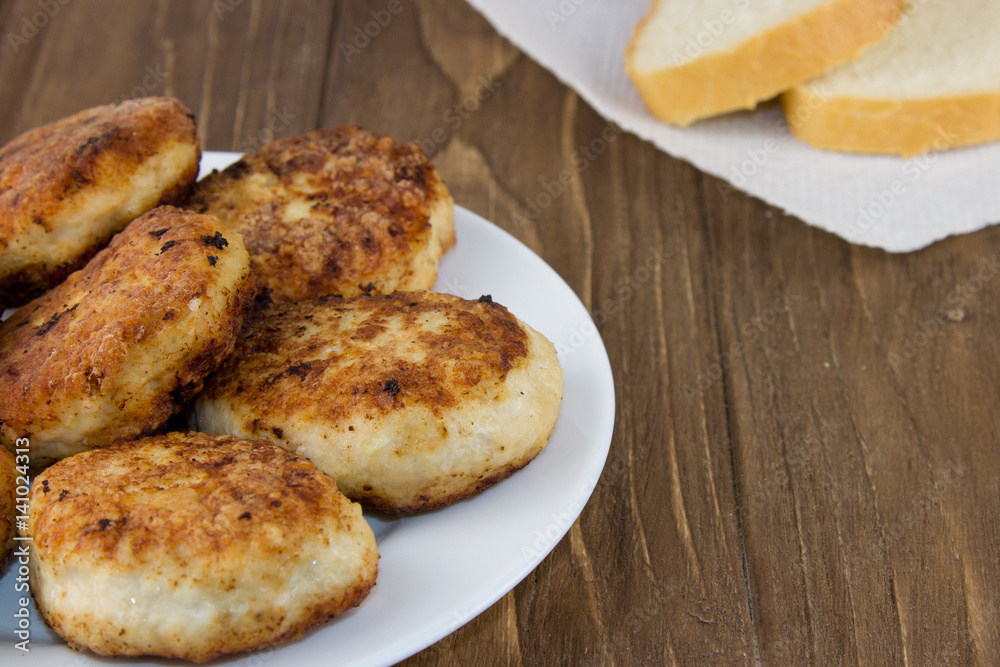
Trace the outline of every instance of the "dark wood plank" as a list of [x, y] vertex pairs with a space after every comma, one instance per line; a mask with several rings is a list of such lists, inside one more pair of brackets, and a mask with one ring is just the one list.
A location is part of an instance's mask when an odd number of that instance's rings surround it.
[[[6, 40], [0, 59], [3, 76], [0, 80], [0, 92], [12, 103], [4, 105], [0, 140], [5, 141], [32, 127], [129, 94], [137, 86], [142, 86], [147, 61], [134, 55], [145, 52], [149, 39], [148, 27], [154, 22], [156, 6], [140, 3], [114, 5], [115, 20], [107, 20], [107, 16], [81, 3], [54, 4], [55, 9], [44, 13], [37, 2], [14, 2], [4, 29], [5, 37], [14, 32], [19, 35], [31, 34], [26, 43], [19, 43], [16, 49]], [[25, 20], [42, 26], [33, 35], [26, 27]], [[34, 18], [42, 15], [48, 17], [46, 21]], [[81, 40], [78, 35], [88, 35], [88, 40]], [[131, 30], [116, 30], [127, 25]]]
[[[0, 59], [4, 75], [0, 90], [21, 105], [4, 106], [0, 138], [5, 141], [24, 130], [88, 107], [144, 95], [171, 95], [182, 99], [197, 116], [203, 148], [210, 150], [244, 150], [258, 147], [272, 138], [295, 135], [316, 128], [326, 60], [326, 45], [333, 22], [333, 6], [318, 0], [289, 3], [264, 3], [259, 0], [221, 0], [207, 4], [104, 2], [97, 11], [87, 3], [68, 3], [60, 8], [44, 28], [16, 53], [7, 50]], [[35, 3], [25, 2], [11, 7], [9, 24], [37, 9]]]
[[406, 140], [419, 140], [429, 137], [441, 125], [441, 117], [453, 103], [454, 94], [446, 77], [435, 64], [431, 54], [425, 49], [418, 19], [419, 8], [415, 3], [401, 2], [399, 14], [388, 14], [384, 28], [371, 13], [380, 9], [365, 3], [338, 3], [336, 25], [330, 40], [321, 122], [325, 126], [356, 124], [375, 132], [390, 134]]
[[[997, 589], [996, 522], [976, 518], [995, 515], [999, 498], [995, 486], [972, 483], [973, 471], [996, 471], [996, 413], [997, 387], [989, 379], [997, 364], [996, 341], [989, 328], [995, 314], [972, 318], [968, 311], [989, 311], [1000, 283], [993, 283], [1000, 233], [993, 229], [901, 257], [855, 247], [741, 197], [726, 204], [709, 206], [723, 333], [720, 350], [743, 345], [725, 376], [751, 587], [762, 660], [783, 664], [791, 661], [938, 664], [947, 659], [969, 662], [997, 652], [996, 626], [980, 621], [984, 591]], [[980, 290], [960, 305], [950, 303], [952, 291], [980, 284], [975, 274], [990, 271]]]
[[[215, 16], [209, 18], [209, 29], [217, 32], [213, 61], [217, 65], [210, 82], [204, 82], [200, 108], [211, 108], [211, 113], [222, 121], [217, 132], [206, 137], [206, 148], [241, 152], [254, 151], [272, 139], [293, 136], [317, 129], [327, 52], [326, 47], [334, 22], [334, 6], [321, 0], [275, 3], [257, 1], [235, 4], [230, 0], [231, 11], [227, 11], [225, 1], [214, 3]], [[243, 39], [246, 48], [234, 51], [241, 58], [228, 58], [232, 42]], [[187, 3], [179, 3], [173, 7], [179, 13], [187, 12]]]
[[[588, 511], [601, 517], [589, 526], [594, 536], [615, 526], [615, 531], [596, 560], [608, 574], [603, 593], [609, 603], [603, 611], [614, 637], [624, 637], [641, 664], [678, 661], [682, 664], [739, 664], [753, 660], [753, 641], [742, 571], [742, 542], [735, 513], [728, 435], [721, 403], [696, 400], [683, 380], [696, 372], [699, 357], [711, 355], [716, 343], [714, 314], [703, 306], [713, 299], [705, 280], [706, 236], [698, 223], [699, 209], [679, 194], [699, 187], [696, 170], [667, 158], [632, 137], [624, 136], [610, 144], [609, 157], [595, 159], [584, 173], [589, 218], [604, 222], [595, 226], [595, 254], [601, 275], [592, 308], [618, 372], [618, 398], [628, 408], [619, 424], [609, 463]], [[591, 128], [578, 143], [589, 145], [603, 133], [603, 122], [588, 110]]]
[[[406, 664], [992, 664], [1000, 654], [1000, 521], [998, 296], [1000, 291], [1000, 228], [989, 229], [900, 256], [854, 247], [733, 190], [607, 124], [571, 91], [496, 34], [486, 21], [459, 0], [401, 1], [399, 13], [384, 13], [388, 3], [238, 0], [138, 3], [110, 0], [62, 3], [34, 32], [25, 26], [40, 9], [37, 0], [0, 0], [0, 143], [29, 128], [93, 105], [137, 94], [177, 95], [196, 113], [205, 150], [251, 149], [269, 139], [347, 123], [419, 142], [437, 163], [457, 202], [488, 218], [527, 243], [560, 273], [592, 311], [612, 358], [618, 405], [611, 455], [590, 503], [554, 552], [509, 595]], [[562, 343], [582, 334], [569, 325]]]

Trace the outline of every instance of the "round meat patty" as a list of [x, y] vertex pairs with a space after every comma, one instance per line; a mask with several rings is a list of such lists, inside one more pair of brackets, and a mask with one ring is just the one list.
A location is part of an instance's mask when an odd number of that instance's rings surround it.
[[280, 302], [302, 301], [333, 293], [345, 296], [431, 288], [435, 282], [439, 257], [455, 243], [452, 198], [432, 164], [414, 143], [396, 143], [392, 138], [345, 126], [272, 142], [255, 154], [248, 154], [222, 172], [213, 172], [198, 183], [187, 206], [193, 210], [213, 214], [244, 237], [263, 295]]
[[362, 602], [375, 582], [378, 557], [375, 538], [359, 507], [339, 493], [335, 482], [309, 462], [267, 442], [189, 433], [172, 433], [82, 453], [50, 467], [36, 479], [30, 494], [31, 584], [37, 605], [49, 625], [73, 647], [108, 656], [157, 656], [202, 662], [224, 654], [255, 649], [300, 636], [310, 627]]
[[370, 507], [398, 514], [433, 509], [474, 495], [526, 465], [542, 450], [555, 424], [562, 395], [562, 372], [552, 343], [486, 296], [477, 301], [427, 292], [398, 292], [388, 296], [329, 297], [296, 304], [272, 304], [253, 313], [230, 360], [211, 377], [195, 403], [198, 428], [207, 432], [266, 438], [308, 458], [334, 478], [345, 495]]
[[217, 367], [232, 349], [246, 311], [253, 305], [255, 285], [247, 254], [238, 234], [226, 229], [216, 218], [169, 207], [158, 207], [135, 220], [81, 270], [71, 275], [63, 284], [19, 309], [0, 326], [0, 443], [12, 449], [16, 438], [30, 437], [31, 463], [36, 469], [77, 452], [119, 440], [152, 433], [199, 391], [205, 375]]
[[171, 98], [145, 98], [84, 110], [72, 116], [26, 132], [0, 148], [0, 308], [18, 306], [52, 288], [85, 263], [131, 220], [157, 205], [177, 203], [186, 197], [198, 174], [200, 152], [193, 114], [178, 100]]

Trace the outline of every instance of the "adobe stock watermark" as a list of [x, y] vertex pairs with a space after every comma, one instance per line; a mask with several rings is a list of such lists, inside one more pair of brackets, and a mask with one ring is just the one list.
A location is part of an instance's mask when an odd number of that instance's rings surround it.
[[244, 138], [237, 147], [237, 151], [245, 153], [250, 153], [259, 151], [263, 146], [274, 139], [277, 134], [286, 129], [297, 116], [283, 107], [279, 110], [275, 109], [271, 111], [270, 117], [266, 126], [258, 130], [256, 134]]
[[18, 640], [14, 645], [16, 649], [26, 654], [30, 652], [31, 627], [30, 611], [32, 602], [29, 572], [30, 554], [29, 544], [32, 538], [24, 534], [28, 528], [30, 477], [30, 460], [29, 455], [30, 443], [28, 438], [16, 438], [15, 443], [15, 463], [17, 475], [15, 482], [15, 521], [17, 532], [14, 538], [16, 545], [13, 554], [16, 570], [15, 582], [16, 610], [13, 615], [15, 625], [14, 634]]
[[846, 422], [833, 422], [819, 421], [817, 438], [807, 438], [800, 441], [786, 441], [785, 448], [781, 459], [769, 467], [760, 483], [750, 490], [741, 494], [743, 505], [754, 505], [762, 502], [766, 504], [770, 502], [775, 494], [787, 489], [793, 475], [799, 470], [811, 470], [817, 462], [815, 459], [823, 448], [822, 440], [828, 437], [843, 439], [842, 431], [850, 424]]
[[475, 295], [470, 295], [469, 290], [472, 288], [464, 281], [464, 276], [459, 275], [447, 278], [442, 278], [440, 286], [436, 287], [435, 291], [468, 299], [474, 298]]
[[269, 661], [280, 647], [276, 647], [272, 646], [256, 650], [249, 655], [243, 658], [237, 662], [237, 667], [261, 667]]
[[469, 117], [480, 109], [483, 103], [490, 99], [501, 85], [500, 81], [489, 79], [479, 75], [475, 90], [443, 113], [442, 120], [444, 124], [435, 128], [425, 137], [416, 141], [425, 155], [429, 157], [433, 156], [441, 145], [445, 144], [453, 133], [457, 131]]
[[[652, 639], [648, 634], [651, 625], [664, 616], [664, 610], [678, 603], [678, 597], [684, 596], [687, 586], [681, 583], [656, 581], [647, 573], [646, 578], [650, 585], [649, 590], [635, 591], [624, 610], [610, 619], [615, 634], [624, 633], [635, 635], [646, 633], [643, 639]], [[574, 655], [571, 664], [580, 667], [603, 667], [621, 662], [615, 644], [608, 642], [599, 645], [585, 655]], [[715, 623], [705, 616], [713, 616], [711, 610], [702, 608], [700, 615], [688, 610], [688, 614], [703, 623]]]
[[657, 582], [650, 579], [651, 589], [651, 595], [635, 602], [625, 618], [625, 626], [634, 629], [641, 629], [646, 627], [651, 620], [662, 614], [665, 607], [673, 602], [675, 598], [683, 593], [685, 584], [674, 582], [669, 583], [663, 582]]
[[[526, 563], [538, 562], [555, 547], [556, 543], [567, 533], [587, 502], [590, 494], [582, 494], [575, 498], [565, 512], [550, 514], [550, 521], [544, 529], [535, 529], [531, 543], [521, 545], [520, 552]], [[595, 475], [585, 482], [584, 488], [590, 488], [598, 482]]]
[[38, 9], [29, 15], [24, 15], [21, 19], [18, 32], [9, 31], [6, 36], [14, 55], [33, 38], [50, 23], [53, 18], [58, 14], [62, 7], [67, 5], [72, 0], [36, 0], [35, 4]]
[[544, 15], [549, 27], [550, 31], [555, 32], [561, 24], [565, 22], [577, 11], [579, 7], [586, 3], [589, 0], [561, 0], [555, 10], [546, 10]]
[[243, 0], [213, 0], [213, 9], [217, 18], [221, 21], [225, 19], [227, 14], [232, 12], [243, 3]]
[[862, 233], [874, 227], [901, 198], [905, 196], [916, 183], [928, 173], [939, 158], [940, 151], [957, 143], [961, 136], [946, 128], [938, 127], [937, 136], [930, 152], [912, 158], [903, 163], [901, 170], [904, 178], [894, 179], [887, 188], [876, 191], [868, 205], [858, 208], [855, 220], [846, 227], [845, 233], [849, 241], [856, 242]]
[[427, 647], [418, 655], [422, 658], [436, 657], [438, 661], [443, 658], [443, 654], [448, 651], [448, 645], [443, 641], [448, 637], [459, 630], [481, 613], [476, 604], [467, 604], [451, 612], [450, 621], [443, 634], [442, 639]]
[[[355, 25], [350, 41], [340, 41], [338, 47], [348, 64], [365, 49], [387, 28], [396, 16], [404, 11], [404, 0], [389, 0], [383, 8], [370, 10], [371, 20], [366, 22], [363, 27]], [[405, 0], [410, 4], [414, 0]]]
[[774, 136], [765, 140], [758, 146], [747, 149], [730, 167], [725, 181], [721, 180], [717, 183], [717, 188], [724, 202], [734, 189], [745, 187], [781, 149], [780, 139], [791, 135], [791, 127], [789, 123], [805, 123], [828, 101], [830, 96], [827, 90], [822, 87], [814, 87], [815, 94], [793, 109], [787, 110], [774, 124], [772, 130]]
[[112, 100], [111, 104], [118, 104], [127, 100], [136, 99], [149, 96], [153, 92], [165, 81], [169, 73], [158, 64], [154, 66], [147, 66], [141, 81], [128, 92]]
[[959, 484], [965, 479], [969, 471], [969, 467], [963, 464], [950, 463], [944, 467], [935, 471], [935, 478], [930, 486], [925, 486], [921, 488], [910, 498], [906, 508], [892, 524], [883, 528], [887, 548], [893, 548], [915, 529], [922, 516], [931, 510], [935, 503], [939, 503], [942, 492]]
[[[526, 205], [522, 213], [512, 212], [512, 220], [517, 231], [522, 231], [526, 225], [533, 221], [568, 189], [573, 179], [573, 171], [566, 167], [551, 182], [543, 175], [538, 175], [538, 180], [542, 187], [534, 196], [525, 198]], [[594, 161], [598, 159], [622, 134], [622, 130], [614, 124], [608, 124], [588, 144], [578, 146], [571, 156], [573, 167], [579, 175], [584, 173]]]
[[888, 362], [894, 369], [913, 359], [919, 351], [929, 346], [934, 339], [943, 332], [944, 326], [950, 322], [959, 322], [964, 319], [966, 306], [1000, 271], [1000, 262], [995, 254], [990, 258], [983, 258], [975, 275], [949, 292], [946, 296], [943, 307], [938, 309], [934, 315], [917, 324], [916, 329], [903, 343], [898, 351], [893, 351], [888, 356]]
[[899, 29], [911, 20], [913, 15], [922, 8], [926, 0], [906, 0], [903, 4], [898, 20], [894, 22], [890, 22], [883, 19], [878, 20], [877, 26], [883, 37], [884, 38], [893, 32]]
[[703, 20], [700, 26], [701, 30], [689, 38], [685, 44], [682, 52], [673, 52], [672, 57], [675, 66], [682, 66], [688, 64], [700, 57], [714, 44], [716, 40], [724, 34], [728, 27], [740, 20], [743, 14], [750, 6], [752, 0], [731, 0], [732, 7], [723, 8], [715, 18]]
[[[665, 611], [681, 604], [686, 610], [687, 615], [701, 623], [714, 624], [716, 613], [713, 608], [714, 602], [701, 596], [695, 598], [689, 597], [693, 588], [685, 582], [655, 580], [645, 563], [634, 557], [638, 561], [634, 567], [642, 568], [649, 586], [634, 591], [620, 613], [615, 613], [609, 620], [609, 631], [617, 637], [623, 634], [634, 635], [644, 640], [654, 639], [650, 634], [651, 625], [655, 626], [664, 617]], [[604, 667], [621, 662], [614, 642], [603, 642], [586, 654], [573, 656], [572, 665], [580, 667]], [[696, 660], [692, 664], [704, 664]]]
[[588, 341], [598, 335], [598, 328], [604, 325], [610, 316], [618, 312], [645, 285], [652, 279], [660, 265], [673, 256], [673, 252], [658, 248], [651, 248], [642, 264], [627, 275], [616, 280], [613, 286], [614, 296], [608, 296], [592, 314], [592, 320], [571, 327], [568, 333], [562, 340], [553, 342], [558, 356], [564, 358], [582, 349]]
[[704, 369], [699, 369], [694, 384], [684, 383], [682, 390], [689, 402], [701, 396], [721, 378], [724, 372], [730, 368], [734, 361], [745, 354], [747, 346], [755, 343], [777, 320], [781, 313], [790, 313], [794, 305], [801, 300], [798, 296], [779, 292], [771, 304], [762, 312], [743, 324], [740, 328], [741, 339], [733, 342], [727, 350], [718, 355], [716, 359]]

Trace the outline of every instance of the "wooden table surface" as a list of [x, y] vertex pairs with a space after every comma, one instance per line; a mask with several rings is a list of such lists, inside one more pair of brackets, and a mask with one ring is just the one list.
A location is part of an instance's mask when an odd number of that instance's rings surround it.
[[[1000, 227], [946, 240], [920, 252], [899, 256], [851, 245], [736, 191], [627, 133], [621, 134], [460, 0], [400, 1], [392, 18], [367, 44], [353, 40], [385, 2], [218, 0], [202, 3], [47, 0], [0, 1], [0, 144], [34, 126], [94, 105], [139, 95], [177, 95], [196, 113], [204, 150], [248, 150], [270, 139], [347, 123], [423, 143], [460, 203], [518, 236], [561, 274], [596, 317], [614, 369], [618, 407], [610, 457], [590, 502], [564, 539], [534, 572], [486, 612], [406, 663], [416, 665], [865, 664], [1000, 664], [1000, 279]], [[582, 166], [573, 154], [603, 136], [612, 140]], [[565, 172], [568, 183], [557, 196], [538, 198]]]

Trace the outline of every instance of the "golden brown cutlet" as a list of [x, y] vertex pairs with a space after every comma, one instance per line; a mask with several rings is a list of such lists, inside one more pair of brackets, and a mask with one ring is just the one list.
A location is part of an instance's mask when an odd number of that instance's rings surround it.
[[436, 508], [472, 496], [524, 466], [540, 452], [555, 424], [562, 395], [562, 373], [552, 343], [491, 300], [469, 301], [454, 296], [425, 292], [399, 292], [386, 296], [329, 297], [295, 304], [271, 304], [252, 313], [231, 359], [210, 378], [195, 404], [199, 430], [266, 438], [308, 458], [337, 480], [339, 487], [349, 497], [371, 507], [392, 512], [412, 512]]
[[244, 316], [253, 303], [255, 284], [247, 255], [238, 234], [226, 229], [218, 219], [171, 207], [158, 207], [136, 219], [83, 268], [57, 287], [24, 306], [0, 326], [0, 443], [12, 448], [16, 438], [30, 437], [32, 466], [40, 467], [79, 451], [154, 431], [200, 390], [204, 376], [219, 365], [231, 351]]
[[453, 201], [437, 171], [415, 143], [402, 143], [353, 127], [346, 126], [267, 143], [258, 153], [248, 154], [222, 172], [214, 172], [198, 183], [187, 206], [192, 210], [213, 214], [244, 237], [263, 295], [282, 302], [306, 300], [333, 293], [349, 296], [364, 293], [387, 293], [397, 290], [430, 289], [436, 279], [438, 258], [454, 244]]
[[185, 198], [199, 171], [200, 151], [193, 115], [181, 102], [172, 98], [145, 98], [89, 109], [24, 133], [0, 148], [0, 308], [21, 305], [59, 283], [75, 270], [82, 267], [115, 234], [137, 216], [159, 204], [176, 203]]
[[223, 654], [260, 648], [297, 637], [312, 626], [360, 603], [375, 583], [378, 558], [375, 539], [359, 508], [338, 492], [335, 482], [308, 461], [267, 442], [192, 433], [174, 433], [90, 450], [52, 466], [39, 476], [31, 490], [29, 521], [31, 541], [32, 592], [45, 619], [71, 646], [110, 656], [154, 655], [202, 662]]

